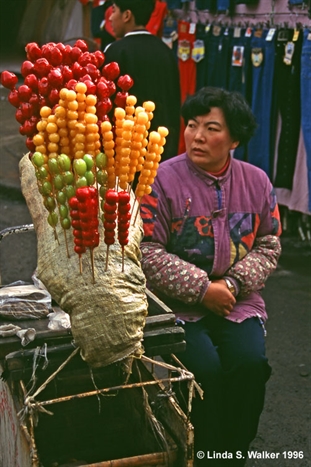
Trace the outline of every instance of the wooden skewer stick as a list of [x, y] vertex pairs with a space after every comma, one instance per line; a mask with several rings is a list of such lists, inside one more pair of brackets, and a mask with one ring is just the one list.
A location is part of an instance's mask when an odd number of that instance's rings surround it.
[[140, 200], [139, 201], [136, 195], [135, 193], [135, 197], [132, 208], [131, 215], [132, 217], [136, 203], [137, 201], [139, 204]]
[[94, 248], [91, 248], [90, 251], [91, 260], [92, 274], [92, 279], [94, 285], [95, 283], [95, 275], [94, 258]]
[[122, 244], [122, 272], [124, 272], [124, 247]]
[[[139, 210], [140, 210], [140, 206], [141, 200], [142, 199], [137, 200], [138, 202], [138, 204], [137, 209], [133, 223], [133, 225], [135, 225]], [[136, 203], [136, 200], [135, 201]]]
[[68, 245], [67, 234], [65, 229], [63, 229], [65, 241], [67, 256], [67, 258], [70, 258], [69, 248]]
[[106, 256], [106, 258], [105, 271], [109, 270], [108, 269], [108, 263], [109, 249], [109, 245], [107, 245]]
[[54, 236], [55, 240], [59, 243], [57, 244], [60, 245], [59, 239], [56, 229], [55, 225], [53, 228], [54, 232]]
[[79, 267], [80, 273], [82, 276], [82, 255], [79, 255]]

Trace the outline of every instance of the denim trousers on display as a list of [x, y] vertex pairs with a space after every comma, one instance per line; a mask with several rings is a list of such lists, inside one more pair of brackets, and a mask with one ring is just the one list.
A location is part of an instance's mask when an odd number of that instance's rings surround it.
[[[276, 176], [274, 182], [274, 187], [292, 189], [298, 148], [300, 130], [301, 116], [300, 81], [301, 48], [303, 35], [300, 33], [297, 40], [292, 41], [294, 34], [294, 30], [287, 29], [288, 40], [282, 40], [283, 35], [280, 33], [281, 41], [278, 36], [276, 44], [275, 77], [274, 90], [276, 97], [276, 118], [280, 113], [281, 121], [281, 131], [278, 143], [277, 154], [277, 163]], [[291, 55], [286, 59], [289, 49]]]
[[[252, 68], [251, 61], [251, 35], [247, 36], [245, 35], [246, 31], [245, 29], [240, 29], [240, 35], [237, 34], [234, 29], [232, 37], [231, 50], [231, 62], [229, 70], [229, 82], [228, 89], [231, 91], [236, 91], [241, 93], [245, 98], [250, 105], [251, 103]], [[247, 161], [247, 145], [238, 146], [234, 153], [234, 157], [237, 159]], [[235, 53], [240, 49], [241, 56], [240, 60], [236, 60]]]
[[271, 145], [271, 118], [275, 54], [275, 36], [270, 40], [266, 40], [269, 30], [264, 28], [260, 38], [260, 32], [256, 31], [253, 35], [251, 43], [252, 69], [252, 100], [251, 107], [256, 119], [258, 126], [256, 133], [249, 142], [248, 147], [248, 161], [252, 164], [264, 170], [270, 178], [273, 171], [273, 158], [274, 154]]
[[208, 80], [208, 63], [209, 45], [210, 29], [206, 28], [206, 25], [198, 23], [196, 30], [196, 39], [202, 40], [204, 44], [204, 57], [196, 65], [196, 89], [197, 91], [203, 87], [207, 86]]
[[[245, 97], [249, 104], [251, 103], [251, 80], [252, 76], [251, 73], [252, 69], [251, 62], [251, 36], [245, 36], [246, 30], [242, 28], [238, 37], [233, 34], [231, 48], [232, 53], [230, 66], [229, 73], [229, 84], [228, 89], [231, 91], [236, 91], [241, 93]], [[241, 48], [242, 51], [241, 64], [237, 64], [233, 59], [233, 53], [237, 48]]]
[[311, 212], [311, 120], [310, 116], [311, 102], [311, 28], [305, 28], [304, 33], [301, 56], [301, 123], [305, 148], [307, 156], [308, 185], [309, 191], [309, 203], [308, 208]]
[[229, 72], [231, 56], [230, 52], [232, 29], [214, 25], [210, 33], [207, 60], [207, 85], [228, 89]]
[[[187, 322], [183, 324], [185, 330], [186, 350], [177, 356], [182, 362], [195, 376], [196, 382], [200, 384], [204, 391], [204, 397], [202, 401], [198, 395], [194, 398], [191, 419], [194, 426], [195, 454], [199, 451], [214, 453], [235, 453], [239, 451], [244, 455], [257, 432], [260, 415], [263, 409], [265, 393], [265, 385], [271, 374], [271, 369], [265, 355], [265, 338], [262, 326], [257, 318], [250, 318], [240, 323], [235, 323], [210, 313], [205, 318], [195, 322]], [[246, 459], [221, 460], [208, 460], [207, 466], [243, 466]], [[199, 461], [197, 465], [205, 466], [206, 456], [205, 460]]]

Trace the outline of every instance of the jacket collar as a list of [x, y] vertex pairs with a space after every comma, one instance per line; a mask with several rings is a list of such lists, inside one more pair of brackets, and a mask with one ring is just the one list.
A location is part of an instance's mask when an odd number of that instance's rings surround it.
[[187, 153], [184, 153], [184, 156], [189, 169], [192, 172], [201, 179], [205, 181], [208, 185], [212, 185], [216, 183], [216, 182], [220, 185], [221, 185], [226, 182], [226, 181], [231, 175], [232, 168], [232, 164], [234, 164], [232, 156], [230, 154], [230, 162], [228, 167], [226, 171], [222, 176], [216, 177], [207, 172], [203, 169], [194, 164], [188, 156]]

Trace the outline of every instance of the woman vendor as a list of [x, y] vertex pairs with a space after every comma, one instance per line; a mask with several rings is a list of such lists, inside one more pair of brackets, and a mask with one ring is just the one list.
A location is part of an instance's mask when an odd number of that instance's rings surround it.
[[186, 152], [161, 163], [150, 194], [142, 198], [141, 211], [144, 227], [144, 238], [141, 245], [143, 270], [147, 279], [148, 287], [164, 301], [175, 313], [178, 323], [185, 329], [186, 350], [178, 356], [204, 390], [204, 399], [194, 398], [192, 416], [195, 432], [195, 458], [198, 466], [245, 466], [250, 443], [255, 437], [264, 403], [265, 386], [271, 372], [265, 352], [265, 322], [267, 318], [264, 301], [260, 292], [266, 280], [276, 267], [281, 251], [279, 236], [281, 232], [279, 212], [273, 188], [269, 179], [262, 170], [245, 162], [233, 158], [233, 151], [238, 145], [246, 144], [255, 132], [256, 124], [251, 110], [241, 95], [216, 88], [206, 87], [187, 99], [181, 109], [186, 128], [184, 133]]

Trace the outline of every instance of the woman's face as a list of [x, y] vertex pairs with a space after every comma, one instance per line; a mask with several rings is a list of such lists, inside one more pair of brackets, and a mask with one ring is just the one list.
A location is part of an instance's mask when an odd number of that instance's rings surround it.
[[209, 172], [218, 172], [223, 168], [227, 160], [230, 150], [234, 149], [238, 146], [238, 142], [234, 142], [229, 132], [224, 116], [223, 111], [217, 107], [212, 107], [208, 114], [196, 117], [190, 120], [187, 125], [184, 134], [186, 150], [189, 158], [199, 167]]

